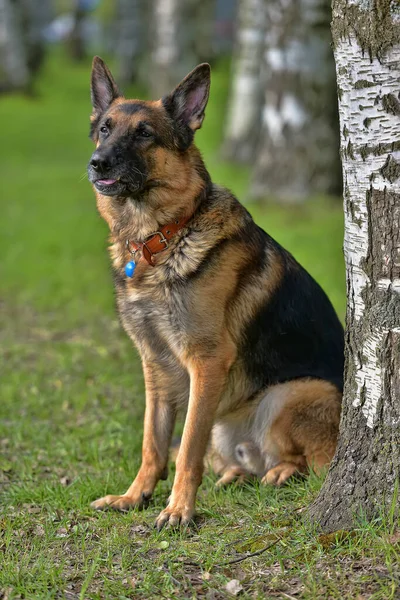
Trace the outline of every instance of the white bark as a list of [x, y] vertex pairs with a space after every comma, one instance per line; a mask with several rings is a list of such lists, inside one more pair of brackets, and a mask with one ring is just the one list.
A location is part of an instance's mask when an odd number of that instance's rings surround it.
[[152, 41], [153, 45], [152, 64], [150, 79], [152, 98], [160, 97], [171, 91], [188, 72], [196, 66], [196, 57], [194, 51], [195, 22], [191, 17], [192, 9], [192, 1], [186, 0], [154, 0], [153, 9], [153, 28]]
[[181, 9], [182, 0], [154, 0], [153, 7], [153, 38], [152, 67], [150, 79], [151, 91], [152, 97], [156, 98], [164, 95], [173, 89], [180, 79], [183, 74], [181, 68], [181, 32], [180, 31], [182, 18]]
[[155, 0], [154, 7], [154, 15], [156, 44], [153, 57], [155, 63], [163, 68], [167, 68], [177, 60], [179, 55], [177, 43], [178, 39], [178, 4], [177, 0]]
[[266, 0], [239, 0], [239, 4], [236, 49], [234, 56], [232, 88], [229, 103], [229, 109], [226, 128], [224, 153], [229, 157], [248, 162], [254, 154], [259, 126], [262, 101], [263, 84], [262, 79], [262, 59], [265, 42], [266, 14]]
[[[389, 275], [400, 268], [400, 246], [392, 249], [389, 257], [382, 240], [382, 266], [378, 280], [373, 282], [366, 267], [371, 249], [371, 238], [374, 234], [369, 201], [376, 191], [400, 194], [400, 179], [388, 178], [384, 166], [388, 164], [400, 164], [400, 152], [392, 149], [395, 142], [400, 143], [400, 103], [397, 99], [399, 94], [400, 56], [400, 44], [391, 48], [380, 60], [363, 51], [358, 40], [353, 36], [338, 42], [335, 50], [338, 84], [340, 95], [339, 110], [342, 136], [341, 147], [343, 167], [345, 207], [345, 236], [344, 247], [349, 285], [348, 309], [357, 324], [363, 319], [366, 308], [365, 300], [372, 285], [383, 291], [392, 290], [395, 294], [400, 294], [400, 279]], [[400, 332], [398, 328], [390, 328], [378, 323], [364, 339], [356, 359], [354, 406], [361, 406], [368, 427], [373, 428], [376, 419], [378, 406], [384, 395], [384, 369], [382, 365], [382, 356], [390, 330]], [[400, 207], [394, 207], [392, 216], [400, 217]], [[394, 104], [393, 109], [388, 111], [388, 103], [392, 97]], [[390, 230], [390, 223], [381, 223], [381, 228]], [[387, 213], [381, 219], [387, 219]]]

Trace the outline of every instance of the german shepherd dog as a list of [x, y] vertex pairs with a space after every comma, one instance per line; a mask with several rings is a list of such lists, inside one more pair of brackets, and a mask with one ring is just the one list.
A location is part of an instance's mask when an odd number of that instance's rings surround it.
[[220, 484], [253, 472], [269, 484], [280, 485], [296, 472], [327, 465], [335, 452], [341, 404], [344, 344], [342, 327], [324, 291], [287, 251], [256, 225], [248, 212], [228, 190], [213, 184], [193, 139], [195, 131], [201, 127], [209, 94], [210, 65], [199, 64], [170, 94], [157, 101], [124, 99], [104, 61], [94, 57], [91, 84], [92, 105], [91, 136], [97, 146], [88, 166], [88, 175], [96, 194], [98, 210], [110, 228], [111, 254], [119, 313], [123, 326], [141, 354], [146, 390], [146, 402], [141, 468], [128, 490], [123, 495], [109, 495], [92, 503], [97, 510], [109, 507], [121, 510], [146, 505], [158, 481], [167, 477], [168, 454], [177, 410], [187, 409], [183, 434], [176, 462], [176, 473], [168, 505], [157, 518], [156, 527], [187, 525], [194, 515], [196, 492], [201, 483], [206, 453], [221, 476]]

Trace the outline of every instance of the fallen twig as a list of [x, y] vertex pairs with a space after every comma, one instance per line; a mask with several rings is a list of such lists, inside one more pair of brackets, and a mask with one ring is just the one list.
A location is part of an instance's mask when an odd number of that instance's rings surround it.
[[176, 560], [172, 560], [173, 563], [180, 564], [186, 566], [202, 567], [201, 566], [201, 564], [196, 562], [190, 561]]
[[182, 585], [181, 582], [174, 577], [171, 572], [166, 561], [163, 564], [163, 568], [164, 572], [168, 573], [171, 579], [171, 580], [174, 584], [174, 585], [179, 587]]
[[249, 554], [223, 563], [220, 563], [213, 566], [221, 567], [219, 566], [225, 566], [241, 562], [249, 558], [261, 555], [262, 554], [277, 544], [283, 538], [279, 537], [276, 540], [267, 546], [255, 552]]
[[[217, 563], [210, 568], [225, 566], [241, 562], [245, 560], [262, 554], [277, 544], [283, 538], [279, 537], [268, 545], [260, 550], [232, 560], [222, 563]], [[186, 566], [200, 567], [203, 566], [199, 563], [192, 561], [173, 560], [172, 562]]]

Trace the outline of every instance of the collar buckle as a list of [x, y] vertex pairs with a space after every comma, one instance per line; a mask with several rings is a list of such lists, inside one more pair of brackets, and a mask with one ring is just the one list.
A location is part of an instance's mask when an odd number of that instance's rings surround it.
[[160, 243], [166, 244], [165, 245], [163, 249], [167, 249], [169, 246], [168, 241], [164, 234], [160, 231], [157, 231], [152, 233], [148, 236], [147, 237], [143, 243], [143, 247], [144, 245], [150, 252], [150, 250], [147, 245], [147, 243], [150, 239], [154, 239], [156, 235], [160, 236], [159, 240], [159, 244]]

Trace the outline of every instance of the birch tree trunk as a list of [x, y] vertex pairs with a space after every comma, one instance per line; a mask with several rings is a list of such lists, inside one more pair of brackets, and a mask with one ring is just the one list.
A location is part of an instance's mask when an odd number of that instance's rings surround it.
[[351, 526], [355, 515], [361, 510], [368, 518], [388, 509], [391, 503], [398, 509], [394, 496], [400, 473], [400, 102], [399, 98], [400, 64], [400, 8], [396, 0], [334, 0], [332, 28], [338, 84], [341, 131], [341, 150], [344, 180], [345, 250], [348, 295], [346, 349], [346, 373], [343, 411], [337, 452], [320, 495], [310, 509], [312, 519], [328, 531]]
[[194, 5], [193, 15], [194, 23], [193, 52], [196, 58], [196, 63], [208, 62], [212, 62], [215, 55], [215, 49], [214, 44], [215, 34], [216, 4], [215, 0], [191, 0]]
[[186, 16], [191, 10], [191, 1], [185, 0], [153, 0], [153, 42], [152, 65], [150, 76], [151, 93], [153, 98], [161, 97], [175, 87], [180, 80], [196, 65], [196, 59], [187, 42], [194, 36], [194, 23]]
[[262, 68], [266, 28], [266, 0], [239, 0], [236, 45], [233, 62], [233, 77], [228, 109], [228, 116], [223, 147], [223, 153], [227, 158], [241, 162], [249, 162], [254, 158], [259, 134], [263, 95]]
[[74, 0], [73, 12], [74, 25], [68, 40], [68, 47], [71, 58], [77, 62], [84, 60], [86, 53], [86, 46], [84, 36], [83, 25], [86, 13], [83, 3], [79, 0]]
[[330, 0], [267, 0], [267, 28], [265, 56], [265, 97], [262, 115], [262, 134], [250, 194], [254, 200], [270, 196], [289, 201], [303, 200], [312, 193], [339, 193], [341, 189], [340, 165], [338, 152], [339, 142], [339, 126], [337, 114], [336, 82], [330, 30]]
[[23, 41], [19, 10], [18, 6], [9, 0], [0, 0], [0, 91], [7, 91], [13, 89], [25, 89], [28, 87], [30, 80], [25, 46]]

